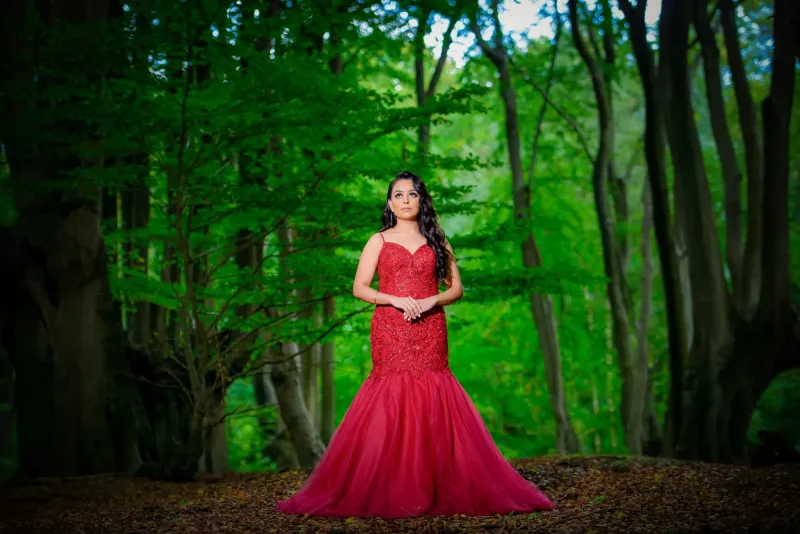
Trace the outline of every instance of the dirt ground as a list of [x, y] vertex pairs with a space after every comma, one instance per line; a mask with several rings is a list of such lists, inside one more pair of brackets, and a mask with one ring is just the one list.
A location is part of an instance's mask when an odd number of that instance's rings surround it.
[[308, 472], [232, 474], [220, 477], [202, 475], [192, 483], [169, 483], [118, 475], [42, 480], [0, 487], [0, 533], [55, 533], [206, 533], [262, 533], [305, 532], [342, 533], [420, 532], [433, 533], [472, 532], [660, 532], [800, 532], [800, 464], [786, 464], [756, 469], [746, 467], [618, 457], [550, 457], [531, 460], [516, 460], [511, 462], [524, 476], [537, 484], [557, 505], [553, 512], [475, 517], [456, 516], [422, 517], [394, 520], [352, 518], [340, 519], [284, 515], [275, 510], [275, 501], [287, 497], [301, 486]]

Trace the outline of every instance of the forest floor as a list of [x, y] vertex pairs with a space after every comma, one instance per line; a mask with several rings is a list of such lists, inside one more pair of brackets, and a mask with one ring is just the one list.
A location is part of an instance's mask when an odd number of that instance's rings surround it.
[[475, 517], [455, 516], [421, 517], [393, 520], [352, 518], [340, 519], [285, 515], [275, 511], [276, 500], [286, 498], [301, 486], [308, 472], [264, 473], [241, 473], [218, 477], [201, 475], [192, 483], [169, 483], [118, 475], [42, 480], [0, 487], [0, 534], [14, 532], [125, 533], [129, 534], [230, 532], [259, 533], [306, 532], [349, 533], [414, 532], [442, 533], [491, 531], [500, 533], [537, 532], [800, 532], [800, 463], [753, 469], [747, 467], [606, 456], [602, 457], [551, 457], [511, 462], [526, 478], [536, 483], [557, 505], [553, 512]]

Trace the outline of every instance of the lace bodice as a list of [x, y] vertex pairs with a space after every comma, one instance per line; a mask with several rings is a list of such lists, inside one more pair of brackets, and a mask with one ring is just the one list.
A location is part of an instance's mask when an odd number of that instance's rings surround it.
[[380, 283], [379, 287], [381, 292], [397, 296], [410, 296], [416, 299], [420, 299], [437, 294], [439, 290], [439, 285], [435, 275], [435, 254], [430, 246], [426, 244], [421, 246], [412, 253], [400, 244], [386, 241], [380, 252], [377, 268]]
[[[406, 321], [401, 310], [390, 305], [378, 305], [373, 315], [371, 337], [373, 368], [370, 379], [398, 372], [410, 372], [417, 377], [427, 371], [449, 372], [446, 318], [444, 308], [436, 306], [414, 321]], [[379, 292], [401, 297], [410, 296], [416, 299], [423, 299], [439, 293], [439, 286], [435, 271], [436, 258], [433, 249], [426, 244], [411, 252], [401, 245], [384, 240], [379, 256], [377, 270], [380, 282]]]

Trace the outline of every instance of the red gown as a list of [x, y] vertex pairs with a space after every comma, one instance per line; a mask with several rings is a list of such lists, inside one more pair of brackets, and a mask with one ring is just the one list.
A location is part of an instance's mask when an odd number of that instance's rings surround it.
[[[449, 368], [445, 310], [438, 305], [412, 322], [405, 321], [402, 311], [390, 305], [379, 305], [375, 309], [371, 325], [372, 370], [353, 400], [321, 459], [301, 489], [289, 499], [278, 502], [277, 509], [285, 513], [321, 516], [398, 518], [423, 515], [448, 515], [461, 514], [477, 516], [553, 509], [553, 503], [533, 484], [522, 477], [501, 455], [475, 406]], [[422, 299], [440, 292], [435, 270], [435, 252], [425, 244], [412, 253], [398, 243], [384, 242], [377, 264], [381, 293]]]

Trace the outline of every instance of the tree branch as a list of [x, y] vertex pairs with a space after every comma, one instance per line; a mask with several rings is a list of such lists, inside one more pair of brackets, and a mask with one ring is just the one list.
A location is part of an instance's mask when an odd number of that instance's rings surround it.
[[591, 151], [585, 137], [581, 131], [576, 120], [572, 117], [550, 98], [547, 91], [534, 81], [527, 73], [526, 68], [517, 66], [512, 57], [508, 58], [509, 63], [523, 76], [523, 80], [527, 83], [542, 96], [546, 103], [563, 119], [576, 135], [586, 155], [590, 161], [594, 161], [594, 156]]
[[[553, 83], [557, 56], [563, 25], [560, 15], [557, 10], [557, 0], [554, 1], [556, 29], [555, 31], [554, 42], [551, 55], [547, 81], [544, 89], [543, 96], [549, 97], [549, 93]], [[544, 118], [548, 106], [547, 99], [539, 110], [531, 152], [531, 159], [527, 183], [530, 188], [532, 186], [535, 169], [538, 158], [538, 147], [541, 135]]]
[[504, 49], [503, 40], [502, 28], [501, 23], [499, 17], [498, 0], [491, 0], [491, 9], [494, 26], [494, 33], [495, 49], [499, 51]]
[[758, 299], [759, 280], [762, 275], [760, 262], [762, 225], [763, 218], [762, 209], [764, 180], [763, 173], [763, 149], [758, 133], [758, 121], [756, 109], [750, 90], [739, 44], [734, 5], [732, 0], [719, 0], [720, 18], [727, 54], [727, 59], [732, 77], [745, 153], [745, 164], [747, 179], [747, 225], [743, 257], [742, 274], [742, 292], [734, 296], [745, 316]]
[[426, 94], [425, 90], [424, 73], [424, 50], [425, 52], [424, 38], [431, 13], [431, 9], [424, 9], [417, 20], [418, 24], [414, 37], [415, 77], [417, 100], [418, 107], [423, 107]]
[[459, 18], [455, 16], [453, 16], [444, 35], [444, 39], [440, 56], [426, 92], [426, 98], [430, 97], [435, 93], [436, 87], [441, 77], [446, 62], [449, 49], [452, 43], [452, 33]]
[[501, 55], [500, 52], [491, 47], [482, 37], [480, 28], [477, 22], [477, 19], [470, 16], [469, 21], [469, 26], [475, 37], [478, 44], [485, 55], [496, 65], [501, 65], [504, 60], [504, 55]]

